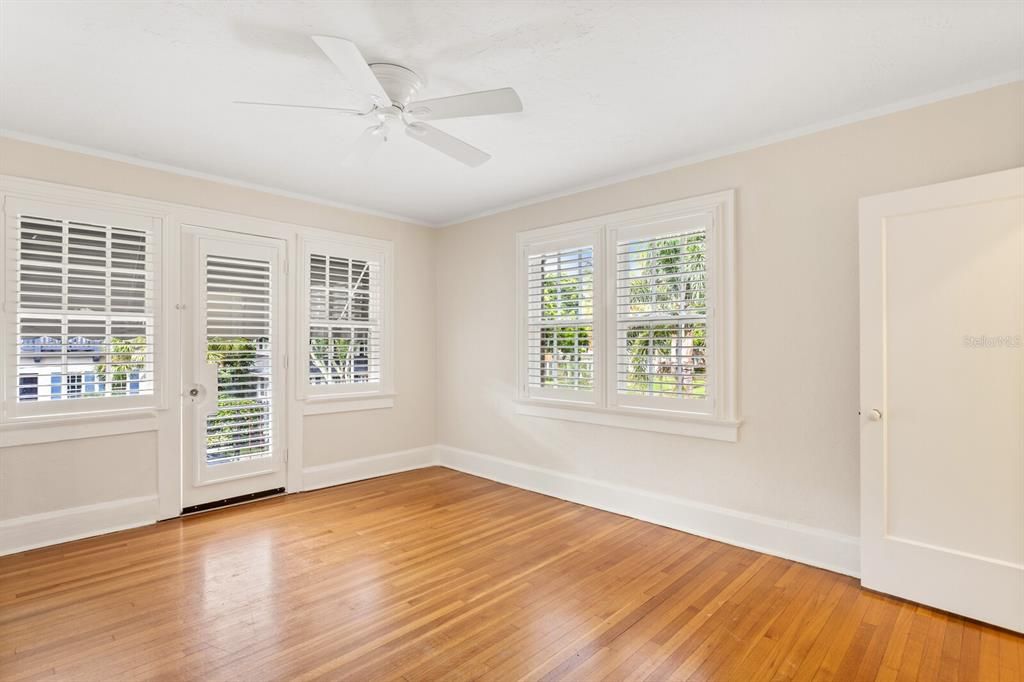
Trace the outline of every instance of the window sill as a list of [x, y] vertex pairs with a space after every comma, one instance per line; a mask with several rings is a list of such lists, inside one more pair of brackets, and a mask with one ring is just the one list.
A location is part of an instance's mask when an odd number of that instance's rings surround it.
[[686, 416], [666, 416], [642, 413], [632, 410], [610, 409], [582, 406], [563, 407], [533, 402], [518, 402], [515, 409], [516, 414], [622, 428], [688, 436], [737, 443], [740, 421], [717, 420], [712, 418], [698, 418]]
[[154, 431], [158, 430], [160, 418], [154, 410], [140, 410], [130, 413], [115, 413], [84, 415], [55, 418], [28, 418], [14, 422], [9, 422], [0, 426], [0, 448], [12, 447], [62, 441]]
[[373, 394], [371, 395], [340, 395], [311, 397], [306, 399], [303, 406], [303, 415], [314, 415], [382, 409], [388, 409], [394, 407], [394, 394]]

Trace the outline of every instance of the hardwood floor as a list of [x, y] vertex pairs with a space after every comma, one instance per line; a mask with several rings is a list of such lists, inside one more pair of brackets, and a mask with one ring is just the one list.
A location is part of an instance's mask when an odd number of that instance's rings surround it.
[[839, 680], [936, 680], [1021, 681], [1024, 668], [1024, 637], [860, 589], [854, 579], [443, 469], [432, 468], [250, 504], [0, 559], [0, 679], [13, 680], [53, 677], [72, 680], [168, 679], [219, 680]]

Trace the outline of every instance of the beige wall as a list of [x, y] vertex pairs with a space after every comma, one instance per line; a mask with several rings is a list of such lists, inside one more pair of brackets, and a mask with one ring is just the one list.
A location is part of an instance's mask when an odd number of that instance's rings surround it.
[[[438, 237], [438, 442], [542, 467], [851, 535], [858, 535], [858, 282], [857, 227], [859, 197], [1000, 170], [1024, 164], [1024, 85], [1017, 83], [490, 216], [443, 229]], [[737, 188], [738, 301], [740, 409], [744, 422], [737, 444], [519, 416], [513, 412], [514, 312], [514, 234], [518, 231], [726, 189]]]
[[0, 520], [52, 511], [65, 508], [156, 495], [157, 485], [156, 432], [147, 432], [50, 443], [0, 449]]
[[[397, 397], [394, 409], [305, 418], [305, 467], [441, 443], [517, 461], [851, 535], [858, 533], [857, 308], [857, 200], [863, 196], [1024, 165], [1024, 85], [1018, 83], [503, 213], [439, 230], [0, 137], [0, 173], [97, 189], [394, 240], [397, 264]], [[737, 188], [740, 401], [744, 424], [737, 444], [517, 416], [513, 414], [514, 235], [517, 231], [724, 189]], [[156, 493], [155, 435], [129, 435], [0, 449], [0, 519]]]
[[[393, 409], [305, 417], [303, 465], [307, 467], [430, 445], [435, 442], [434, 389], [434, 289], [433, 248], [436, 232], [430, 228], [233, 186], [0, 137], [0, 173], [118, 193], [390, 240], [395, 244], [396, 276], [396, 397]], [[125, 498], [156, 495], [156, 437], [152, 432], [0, 449], [0, 520]]]

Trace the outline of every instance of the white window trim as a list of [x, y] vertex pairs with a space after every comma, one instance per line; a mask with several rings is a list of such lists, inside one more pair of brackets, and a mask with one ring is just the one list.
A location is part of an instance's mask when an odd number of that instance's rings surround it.
[[[300, 321], [296, 342], [303, 364], [295, 369], [294, 376], [296, 393], [304, 403], [303, 413], [308, 415], [390, 408], [394, 403], [394, 255], [393, 242], [346, 235], [329, 237], [301, 237], [301, 301], [297, 302], [297, 315]], [[337, 384], [314, 386], [309, 383], [308, 366], [309, 329], [310, 325], [308, 287], [310, 272], [310, 257], [314, 253], [340, 257], [373, 260], [380, 264], [380, 292], [383, 302], [381, 314], [381, 381], [374, 385], [355, 384], [351, 385]]]
[[[738, 415], [736, 333], [735, 190], [724, 191], [517, 233], [516, 238], [516, 414], [737, 442], [741, 421]], [[708, 274], [708, 329], [710, 340], [708, 354], [713, 383], [710, 409], [688, 412], [664, 409], [665, 403], [623, 398], [617, 394], [614, 358], [617, 337], [615, 264], [617, 236], [622, 233], [638, 234], [664, 232], [663, 224], [701, 215], [711, 217], [705, 251], [711, 265]], [[542, 247], [585, 244], [594, 244], [594, 391], [572, 396], [550, 395], [529, 386], [527, 374], [528, 335], [526, 282], [528, 253]]]

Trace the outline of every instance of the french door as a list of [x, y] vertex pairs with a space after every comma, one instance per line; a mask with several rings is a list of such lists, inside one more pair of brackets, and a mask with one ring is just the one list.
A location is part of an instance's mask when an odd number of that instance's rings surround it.
[[184, 510], [284, 489], [286, 479], [284, 419], [286, 384], [284, 376], [285, 336], [282, 332], [285, 246], [282, 240], [245, 235], [200, 227], [186, 226], [183, 232], [182, 282], [185, 306], [182, 317], [183, 480], [182, 501]]

